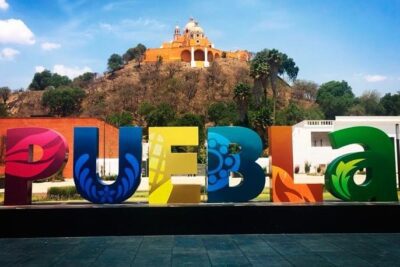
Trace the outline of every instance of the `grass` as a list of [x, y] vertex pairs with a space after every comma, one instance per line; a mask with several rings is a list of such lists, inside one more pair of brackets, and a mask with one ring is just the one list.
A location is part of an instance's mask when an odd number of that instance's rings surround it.
[[[66, 187], [53, 187], [49, 188], [48, 193], [36, 193], [32, 194], [32, 203], [61, 203], [66, 202], [70, 203], [83, 202], [88, 202], [84, 199], [76, 192], [75, 186], [68, 186]], [[126, 202], [143, 203], [148, 203], [148, 191], [137, 191], [130, 198], [126, 200]], [[270, 192], [269, 188], [265, 188], [260, 195], [255, 198], [252, 202], [266, 202], [270, 201]], [[324, 201], [341, 201], [328, 192], [324, 190], [323, 195]], [[203, 190], [201, 197], [201, 202], [206, 202], [207, 196]], [[0, 193], [0, 203], [3, 204], [4, 202], [4, 193]], [[399, 200], [400, 198], [400, 191], [398, 191]]]

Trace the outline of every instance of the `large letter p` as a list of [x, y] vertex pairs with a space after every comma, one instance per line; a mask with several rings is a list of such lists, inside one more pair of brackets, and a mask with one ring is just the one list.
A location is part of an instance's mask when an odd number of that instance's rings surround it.
[[[66, 162], [68, 158], [68, 146], [64, 137], [55, 131], [44, 128], [30, 128], [15, 128], [7, 130], [5, 169], [5, 196], [4, 205], [24, 205], [31, 204], [32, 188], [32, 181], [50, 177], [58, 172]], [[42, 154], [39, 160], [34, 161], [34, 146], [39, 146], [42, 150]]]

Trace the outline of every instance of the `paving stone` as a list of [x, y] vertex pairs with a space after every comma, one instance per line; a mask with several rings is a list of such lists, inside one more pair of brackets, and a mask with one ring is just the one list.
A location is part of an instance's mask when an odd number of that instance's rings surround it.
[[8, 238], [0, 239], [0, 266], [122, 266], [308, 266], [398, 266], [400, 261], [400, 234], [292, 234], [270, 235], [201, 235], [169, 236], [138, 236], [102, 237], [44, 238]]

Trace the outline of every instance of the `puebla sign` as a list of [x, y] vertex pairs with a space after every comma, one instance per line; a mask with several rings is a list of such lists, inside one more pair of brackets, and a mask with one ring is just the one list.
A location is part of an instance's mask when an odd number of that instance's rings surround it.
[[[342, 155], [333, 160], [328, 166], [325, 175], [325, 186], [335, 197], [347, 201], [397, 201], [396, 179], [394, 146], [390, 138], [379, 129], [364, 126], [344, 129], [330, 133], [329, 138], [334, 149], [353, 144], [360, 144], [365, 151]], [[207, 202], [245, 202], [255, 198], [261, 193], [265, 185], [266, 177], [261, 167], [255, 162], [262, 153], [262, 143], [259, 135], [247, 127], [213, 127], [208, 129], [207, 140]], [[78, 192], [85, 199], [93, 203], [105, 203], [112, 204], [121, 203], [131, 197], [137, 189], [141, 180], [142, 142], [142, 127], [123, 127], [119, 129], [119, 173], [114, 184], [105, 184], [96, 171], [96, 162], [99, 150], [99, 130], [94, 127], [75, 127], [74, 132], [73, 167], [74, 181]], [[53, 129], [31, 127], [7, 129], [5, 176], [5, 205], [31, 204], [32, 181], [47, 178], [59, 172], [67, 162], [69, 149], [65, 138]], [[174, 185], [171, 180], [172, 175], [197, 173], [197, 153], [171, 153], [172, 146], [198, 146], [198, 127], [149, 127], [149, 204], [155, 204], [200, 202], [200, 186], [186, 185]], [[269, 143], [272, 166], [271, 187], [271, 198], [273, 202], [322, 202], [323, 185], [318, 184], [294, 184], [293, 171], [292, 131], [290, 126], [269, 127]], [[41, 159], [35, 161], [29, 160], [31, 145], [41, 146], [43, 153]], [[242, 183], [233, 187], [229, 186], [230, 172], [241, 173]], [[353, 180], [356, 170], [366, 169], [366, 180], [361, 184], [356, 184]], [[241, 147], [239, 153], [230, 153], [229, 148], [230, 144], [237, 144]]]

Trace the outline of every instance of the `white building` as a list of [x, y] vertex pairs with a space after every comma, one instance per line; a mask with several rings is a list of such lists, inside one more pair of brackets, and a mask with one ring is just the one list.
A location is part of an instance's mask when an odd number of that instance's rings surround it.
[[385, 132], [390, 137], [395, 139], [396, 135], [396, 124], [400, 124], [400, 116], [337, 116], [335, 120], [305, 120], [293, 126], [293, 133], [292, 137], [293, 145], [293, 155], [294, 167], [299, 167], [299, 173], [305, 173], [305, 165], [307, 161], [311, 166], [311, 173], [316, 171], [318, 167], [323, 168], [327, 166], [332, 160], [341, 155], [352, 152], [363, 151], [362, 147], [358, 145], [351, 145], [335, 150], [330, 146], [328, 135], [331, 132], [346, 128], [357, 126], [369, 126], [377, 128]]

